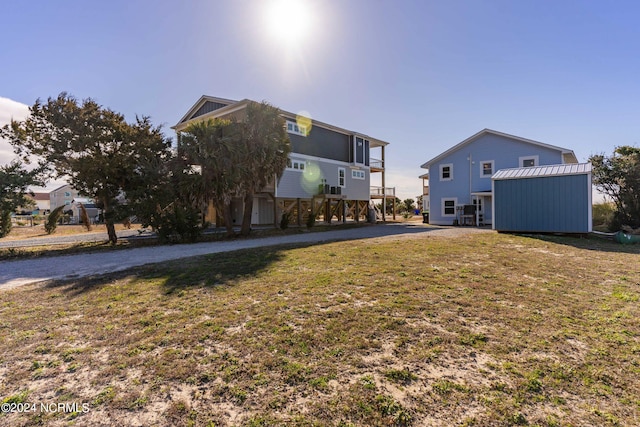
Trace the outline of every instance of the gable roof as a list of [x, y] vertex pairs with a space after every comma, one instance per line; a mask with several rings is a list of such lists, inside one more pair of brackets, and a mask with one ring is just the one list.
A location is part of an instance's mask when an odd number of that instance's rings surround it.
[[529, 167], [503, 169], [496, 172], [491, 178], [495, 180], [515, 179], [557, 176], [572, 175], [591, 174], [592, 168], [590, 163], [577, 163], [575, 164], [564, 164]]
[[202, 95], [198, 101], [196, 102], [180, 120], [178, 124], [185, 122], [195, 117], [197, 112], [207, 104], [207, 102], [215, 104], [220, 104], [224, 106], [227, 106], [238, 103], [238, 101], [222, 98], [205, 95]]
[[[170, 128], [179, 131], [184, 129], [189, 121], [201, 117], [217, 117], [234, 112], [246, 107], [250, 102], [257, 102], [246, 98], [240, 101], [234, 101], [226, 99], [203, 95], [194, 105], [182, 118], [178, 123]], [[369, 140], [372, 147], [379, 147], [388, 145], [388, 142], [360, 133], [352, 131], [325, 123], [312, 119], [312, 125], [331, 130], [348, 135], [356, 135]], [[195, 113], [204, 106], [207, 102], [226, 103], [226, 105], [196, 116]], [[296, 119], [297, 114], [280, 109], [281, 116], [294, 120]]]
[[491, 134], [530, 144], [558, 151], [562, 153], [566, 163], [578, 163], [577, 158], [572, 150], [532, 140], [486, 128], [466, 139], [425, 163], [421, 165], [421, 168], [428, 169], [430, 165], [436, 162], [487, 134]]

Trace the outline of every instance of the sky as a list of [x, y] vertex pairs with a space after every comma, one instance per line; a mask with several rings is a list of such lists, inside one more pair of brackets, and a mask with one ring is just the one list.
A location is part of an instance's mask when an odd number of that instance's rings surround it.
[[[421, 195], [420, 165], [484, 128], [488, 128], [574, 150], [580, 162], [597, 153], [611, 153], [617, 145], [640, 145], [640, 1], [550, 0], [293, 0], [296, 4], [276, 13], [277, 24], [271, 22], [278, 0], [136, 0], [99, 2], [34, 0], [3, 3], [0, 31], [0, 126], [12, 118], [23, 119], [36, 99], [47, 99], [65, 91], [80, 99], [93, 98], [102, 105], [124, 114], [132, 122], [136, 115], [150, 116], [155, 125], [163, 125], [166, 134], [203, 94], [238, 100], [246, 98], [270, 103], [289, 112], [309, 111], [312, 118], [389, 142], [386, 152], [387, 186], [395, 187], [400, 199]], [[0, 141], [0, 165], [9, 162], [12, 148]], [[294, 17], [285, 12], [300, 9]]]

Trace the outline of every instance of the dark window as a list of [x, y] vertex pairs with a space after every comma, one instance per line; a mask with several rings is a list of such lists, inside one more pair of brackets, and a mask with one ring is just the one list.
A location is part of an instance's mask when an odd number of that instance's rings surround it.
[[447, 215], [455, 215], [455, 200], [445, 200], [444, 203], [444, 214]]
[[450, 179], [451, 175], [451, 170], [450, 166], [445, 166], [443, 167], [442, 168], [442, 179]]

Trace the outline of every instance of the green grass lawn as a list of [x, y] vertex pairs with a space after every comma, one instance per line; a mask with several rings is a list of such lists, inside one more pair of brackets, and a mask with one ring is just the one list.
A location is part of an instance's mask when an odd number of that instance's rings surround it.
[[308, 246], [267, 248], [202, 257], [138, 269], [112, 276], [21, 288], [0, 293], [0, 397], [7, 403], [87, 403], [87, 412], [36, 412], [0, 415], [0, 425], [321, 426], [534, 426], [628, 426], [640, 424], [640, 249], [596, 240], [552, 237], [544, 239], [487, 233], [455, 239], [439, 237], [382, 238]]

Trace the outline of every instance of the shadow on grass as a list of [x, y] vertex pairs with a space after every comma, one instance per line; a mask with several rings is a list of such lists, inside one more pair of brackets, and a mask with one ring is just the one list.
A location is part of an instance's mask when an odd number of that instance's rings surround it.
[[266, 270], [273, 264], [283, 259], [287, 250], [298, 248], [302, 248], [315, 245], [310, 244], [294, 244], [245, 249], [198, 256], [134, 268], [123, 271], [88, 277], [51, 282], [44, 286], [51, 289], [58, 288], [64, 293], [71, 296], [79, 295], [94, 290], [121, 280], [149, 280], [161, 284], [166, 294], [170, 294], [181, 289], [192, 287], [209, 287], [232, 284], [236, 281], [245, 278], [253, 277]]
[[640, 244], [622, 245], [610, 239], [600, 237], [593, 235], [589, 235], [586, 237], [564, 235], [544, 235], [520, 234], [520, 236], [557, 244], [571, 246], [575, 248], [582, 249], [605, 252], [621, 253], [636, 254], [640, 254]]

